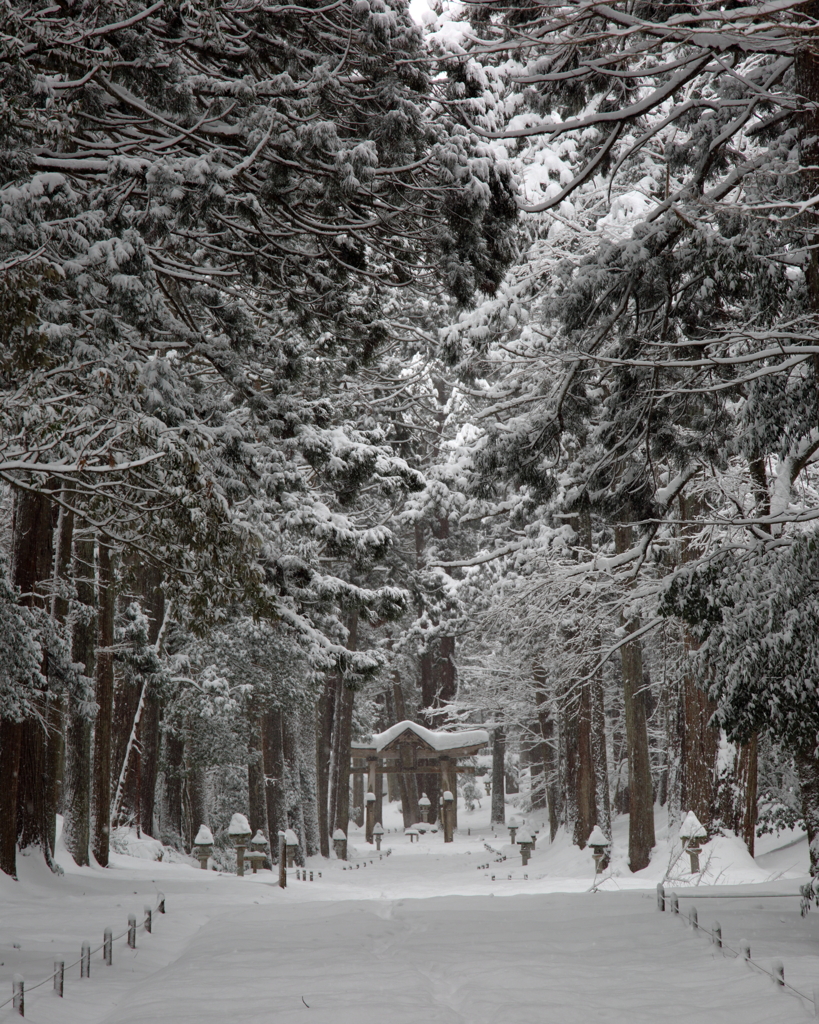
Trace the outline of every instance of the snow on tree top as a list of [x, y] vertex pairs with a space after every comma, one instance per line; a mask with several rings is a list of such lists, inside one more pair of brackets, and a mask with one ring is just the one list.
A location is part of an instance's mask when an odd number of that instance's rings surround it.
[[202, 824], [200, 827], [194, 840], [194, 845], [212, 845], [214, 841], [213, 835], [210, 829], [206, 825]]
[[374, 734], [371, 743], [353, 743], [352, 747], [373, 747], [377, 750], [382, 750], [403, 733], [407, 731], [411, 731], [436, 751], [444, 751], [465, 746], [480, 744], [489, 744], [489, 734], [484, 730], [473, 730], [461, 732], [453, 732], [433, 731], [411, 721], [401, 721], [383, 732]]
[[343, 830], [338, 828], [333, 832], [332, 839], [335, 840], [346, 840], [347, 836]]
[[237, 812], [232, 816], [228, 830], [230, 835], [251, 835], [251, 829], [247, 817], [242, 814]]
[[696, 816], [693, 811], [689, 811], [682, 824], [679, 831], [679, 835], [681, 839], [703, 838], [707, 837], [707, 832]]
[[609, 845], [609, 840], [605, 835], [599, 825], [595, 825], [588, 839], [588, 845], [593, 846], [604, 846]]

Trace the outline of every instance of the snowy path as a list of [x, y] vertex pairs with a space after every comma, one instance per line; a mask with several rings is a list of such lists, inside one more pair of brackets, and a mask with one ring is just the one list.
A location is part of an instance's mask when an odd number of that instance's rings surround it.
[[[78, 967], [66, 977], [66, 998], [57, 1000], [47, 986], [27, 994], [26, 1020], [34, 1024], [221, 1024], [475, 1024], [576, 1024], [605, 1021], [633, 1024], [793, 1024], [814, 1019], [813, 1010], [740, 962], [723, 956], [674, 916], [657, 912], [653, 887], [669, 862], [661, 846], [653, 867], [637, 877], [624, 868], [605, 884], [614, 890], [589, 893], [590, 857], [564, 840], [536, 851], [525, 879], [518, 858], [490, 829], [473, 825], [472, 836], [460, 834], [447, 848], [433, 835], [413, 845], [393, 832], [388, 839], [394, 855], [381, 858], [356, 837], [358, 868], [314, 858], [314, 883], [295, 880], [282, 892], [269, 872], [241, 878], [118, 856], [109, 871], [75, 868], [57, 879], [35, 858], [23, 858], [20, 884], [0, 876], [0, 1003], [10, 994], [12, 972], [21, 971], [29, 985], [50, 973], [54, 959], [74, 960], [84, 939], [96, 946], [106, 925], [122, 931], [128, 916], [155, 902], [158, 887], [167, 894], [168, 914], [157, 918], [152, 936], [140, 934], [135, 952], [117, 942], [111, 968], [95, 955], [91, 980], [80, 980]], [[700, 922], [707, 927], [719, 917], [726, 942], [735, 947], [746, 937], [761, 964], [782, 957], [788, 981], [810, 994], [819, 982], [819, 911], [800, 920], [797, 899], [756, 899], [760, 892], [796, 893], [797, 846], [769, 843], [765, 868], [751, 861], [733, 839], [713, 844], [712, 870], [720, 885], [695, 889]], [[486, 868], [486, 842], [508, 853], [509, 860]], [[8, 1006], [0, 1010], [0, 1024], [15, 1024], [19, 1019]], [[725, 900], [727, 892], [743, 892], [749, 899]]]
[[[248, 1024], [509, 1024], [688, 1021], [715, 1024], [788, 1024], [813, 1017], [796, 998], [776, 992], [771, 983], [738, 962], [715, 955], [708, 943], [670, 915], [657, 913], [652, 892], [445, 896], [422, 899], [344, 899], [340, 877], [323, 885], [293, 882], [285, 893], [260, 880], [211, 879], [206, 891], [193, 872], [179, 869], [162, 883], [168, 894], [168, 915], [158, 919], [153, 936], [141, 936], [135, 953], [118, 945], [113, 969], [95, 960], [91, 982], [68, 978], [66, 999], [58, 1001], [45, 988], [28, 999], [27, 1019], [35, 1024], [134, 1024], [170, 1020], [178, 1024], [220, 1024], [240, 1018]], [[139, 909], [154, 887], [136, 877], [114, 905], [111, 891], [99, 892], [83, 906], [84, 923]], [[30, 978], [51, 968], [48, 955], [33, 967], [30, 958], [45, 935], [38, 926], [19, 956], [29, 961]], [[41, 904], [42, 922], [77, 907], [77, 892], [65, 894], [69, 907]], [[778, 950], [799, 919], [791, 909], [783, 918], [784, 933], [774, 941]], [[801, 979], [804, 988], [818, 960], [811, 956]], [[0, 1021], [12, 1023], [16, 1018], [5, 1008]]]

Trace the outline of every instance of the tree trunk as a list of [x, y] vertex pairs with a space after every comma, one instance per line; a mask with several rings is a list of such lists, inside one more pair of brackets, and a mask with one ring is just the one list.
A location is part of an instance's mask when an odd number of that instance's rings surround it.
[[248, 723], [248, 796], [249, 822], [253, 836], [259, 830], [269, 838], [269, 827], [267, 813], [261, 720], [258, 716], [252, 716]]
[[[140, 779], [137, 818], [143, 828], [154, 834], [154, 827], [162, 709], [159, 697], [149, 685], [139, 726], [139, 744], [136, 754], [138, 761]], [[141, 581], [141, 588], [144, 607], [149, 619], [148, 642], [152, 645], [159, 645], [157, 653], [161, 653], [160, 637], [165, 624], [166, 610], [165, 596], [162, 587], [162, 573], [156, 566], [144, 563]]]
[[[642, 647], [639, 639], [625, 644], [621, 647], [621, 655], [628, 764], [629, 792], [629, 864], [633, 873], [649, 865], [651, 851], [655, 844], [653, 793], [650, 762], [645, 698], [642, 691], [643, 683]], [[631, 526], [619, 527], [615, 528], [615, 547], [618, 554], [630, 549], [632, 542]], [[634, 633], [641, 625], [638, 617], [623, 622], [627, 634]]]
[[575, 684], [577, 691], [575, 698], [567, 712], [567, 738], [566, 752], [567, 778], [573, 781], [572, 801], [575, 812], [573, 831], [573, 843], [583, 849], [597, 820], [595, 780], [592, 744], [592, 694], [590, 682]]
[[[40, 710], [45, 725], [33, 718], [23, 720], [20, 729], [16, 823], [16, 835], [19, 848], [38, 847], [52, 868], [56, 816], [56, 780], [53, 773], [58, 768], [54, 758], [48, 755], [53, 742], [52, 730], [62, 728], [61, 717], [54, 707], [55, 695], [49, 692]], [[13, 584], [21, 590], [21, 604], [46, 610], [50, 607], [47, 592], [53, 580], [53, 547], [54, 529], [51, 500], [42, 494], [18, 490], [15, 494], [12, 530], [11, 576]], [[42, 674], [48, 679], [49, 668], [46, 654], [41, 669]]]
[[330, 769], [332, 750], [332, 736], [337, 683], [336, 673], [330, 673], [326, 677], [318, 703], [316, 714], [316, 773], [317, 807], [320, 851], [322, 856], [329, 857], [331, 832], [329, 807], [330, 785]]
[[[357, 773], [352, 776], [352, 785], [353, 789], [352, 802], [352, 816], [355, 823], [358, 827], [363, 827], [364, 823], [364, 807], [365, 799], [364, 772]], [[360, 758], [353, 758], [352, 763], [354, 767], [359, 768], [365, 767], [365, 761]]]
[[[350, 752], [352, 717], [355, 695], [355, 691], [340, 677], [336, 704], [333, 740], [333, 761], [335, 773], [331, 798], [334, 809], [332, 824], [333, 830], [341, 829], [346, 835], [349, 825], [350, 789]], [[348, 638], [347, 645], [350, 650], [356, 650], [357, 643], [358, 611], [352, 611], [348, 619]]]
[[[76, 695], [72, 694], [69, 699], [67, 720], [65, 774], [65, 802], [63, 836], [64, 845], [78, 865], [86, 866], [90, 865], [92, 748], [91, 737], [92, 719], [87, 716]], [[90, 680], [94, 678], [96, 638], [97, 631], [94, 568], [94, 541], [90, 537], [77, 535], [74, 540], [73, 578], [76, 594], [77, 607], [72, 624], [72, 660], [84, 666], [84, 674]]]
[[490, 821], [492, 825], [505, 825], [505, 819], [505, 729], [498, 725], [494, 730], [492, 748], [492, 778], [491, 811]]
[[266, 798], [268, 825], [270, 830], [271, 854], [275, 860], [278, 856], [278, 847], [275, 840], [279, 832], [287, 829], [287, 808], [285, 796], [285, 777], [283, 727], [283, 716], [279, 710], [270, 710], [264, 715], [262, 723], [263, 758], [266, 788]]
[[162, 827], [163, 841], [183, 845], [183, 794], [184, 772], [184, 738], [166, 727], [165, 736], [165, 805], [166, 821]]
[[314, 724], [315, 708], [304, 709], [299, 716], [299, 733], [301, 800], [304, 823], [304, 851], [306, 856], [313, 856], [320, 852], [320, 840], [318, 816], [316, 757], [316, 732]]
[[[391, 777], [396, 778], [402, 809], [402, 815], [405, 829], [420, 821], [420, 810], [418, 804], [419, 797], [417, 776], [409, 773], [401, 773]], [[395, 723], [409, 720], [406, 707], [404, 694], [399, 676], [397, 672], [393, 675], [392, 693], [395, 715]]]
[[609, 787], [607, 744], [603, 684], [598, 676], [591, 682], [592, 714], [592, 733], [591, 737], [593, 769], [595, 778], [596, 822], [607, 837], [611, 839], [611, 811]]
[[104, 867], [108, 866], [110, 843], [111, 767], [114, 673], [113, 656], [115, 597], [115, 557], [107, 543], [101, 538], [98, 544], [98, 589], [97, 652], [95, 662], [96, 700], [98, 707], [94, 737], [94, 750], [92, 796], [92, 814], [93, 818], [92, 849], [97, 862]]
[[0, 721], [0, 778], [4, 781], [0, 787], [0, 868], [4, 873], [16, 878], [17, 820], [17, 798], [19, 786], [20, 757], [23, 731], [22, 724], [3, 717]]
[[812, 878], [819, 876], [819, 761], [812, 749], [797, 750], [794, 755], [794, 764], [801, 791], [802, 810], [809, 844], [810, 864], [810, 873]]
[[208, 800], [208, 785], [204, 769], [200, 766], [189, 761], [186, 766], [185, 777], [184, 809], [186, 813], [183, 827], [186, 850], [190, 852], [193, 846], [193, 841], [201, 824], [209, 825]]

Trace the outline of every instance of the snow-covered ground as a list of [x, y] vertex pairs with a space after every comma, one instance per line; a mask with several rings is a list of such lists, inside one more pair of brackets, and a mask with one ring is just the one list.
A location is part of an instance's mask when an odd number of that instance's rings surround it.
[[[819, 983], [819, 910], [800, 919], [797, 890], [807, 871], [806, 841], [797, 835], [764, 838], [755, 862], [733, 838], [715, 839], [701, 855], [707, 872], [695, 887], [663, 835], [664, 812], [658, 812], [658, 845], [650, 868], [633, 876], [623, 862], [628, 820], [617, 820], [612, 868], [594, 892], [592, 857], [560, 837], [551, 847], [543, 837], [525, 870], [506, 833], [489, 829], [487, 808], [461, 812], [456, 842], [444, 846], [441, 835], [427, 835], [411, 845], [402, 833], [396, 807], [386, 808], [382, 856], [352, 831], [350, 864], [313, 858], [314, 882], [297, 880], [291, 870], [287, 890], [279, 889], [269, 871], [239, 879], [186, 864], [115, 855], [110, 869], [78, 869], [68, 861], [62, 878], [51, 875], [37, 857], [21, 858], [20, 883], [0, 876], [0, 1003], [10, 996], [14, 972], [27, 979], [26, 1018], [39, 1024], [144, 1024], [152, 1022], [303, 1024], [587, 1024], [591, 1021], [775, 1024], [813, 1019], [814, 1008], [716, 947], [673, 915], [657, 911], [655, 885], [667, 875], [686, 910], [695, 904], [704, 927], [720, 919], [724, 941], [735, 949], [748, 939], [754, 959], [768, 967], [775, 958], [783, 960], [786, 980], [809, 995]], [[167, 915], [156, 916], [152, 935], [140, 931], [135, 951], [116, 941], [111, 968], [94, 954], [90, 980], [80, 979], [78, 966], [66, 974], [65, 999], [56, 998], [49, 984], [33, 991], [29, 987], [52, 972], [54, 960], [75, 961], [85, 939], [98, 946], [106, 926], [124, 932], [128, 915], [155, 904], [159, 890], [166, 894]], [[0, 1024], [17, 1020], [10, 1005], [0, 1009]]]

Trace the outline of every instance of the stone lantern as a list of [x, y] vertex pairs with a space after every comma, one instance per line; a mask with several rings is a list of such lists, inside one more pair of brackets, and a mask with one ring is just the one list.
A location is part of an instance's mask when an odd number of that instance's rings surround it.
[[690, 869], [692, 874], [700, 872], [699, 857], [703, 841], [707, 839], [707, 832], [705, 828], [699, 821], [693, 811], [689, 811], [680, 827], [679, 836], [683, 843], [683, 848], [688, 851], [690, 858]]
[[194, 855], [199, 859], [202, 870], [207, 870], [209, 857], [212, 855], [214, 839], [211, 830], [202, 823], [193, 843]]
[[232, 817], [228, 830], [229, 835], [236, 849], [237, 857], [237, 876], [244, 877], [244, 852], [252, 834], [247, 818], [242, 813], [235, 813]]
[[343, 860], [347, 860], [347, 837], [343, 829], [337, 828], [333, 833], [332, 837], [334, 850], [338, 859]]
[[592, 849], [595, 865], [595, 870], [596, 874], [608, 866], [610, 843], [609, 839], [605, 835], [599, 825], [595, 825], [588, 839], [588, 844]]
[[291, 828], [285, 829], [284, 838], [286, 849], [287, 868], [292, 868], [294, 865], [294, 858], [299, 845], [299, 840], [297, 835]]
[[419, 810], [421, 814], [421, 818], [424, 823], [427, 823], [429, 818], [429, 811], [431, 806], [431, 802], [426, 793], [423, 793], [418, 801]]
[[509, 821], [507, 826], [509, 830], [511, 844], [516, 844], [516, 833], [520, 827], [520, 823], [514, 815]]
[[517, 836], [517, 845], [519, 845], [522, 859], [522, 866], [527, 866], [530, 857], [533, 844], [533, 837], [525, 825], [519, 828]]
[[377, 851], [380, 851], [382, 838], [384, 832], [384, 828], [378, 821], [373, 828], [373, 836], [375, 840]]
[[445, 790], [442, 795], [443, 818], [444, 830], [444, 843], [453, 843], [454, 824], [453, 820], [454, 816], [454, 795], [450, 790]]
[[250, 841], [251, 852], [244, 855], [245, 859], [251, 862], [253, 873], [257, 873], [258, 866], [263, 865], [267, 857], [267, 840], [263, 833], [259, 829]]

